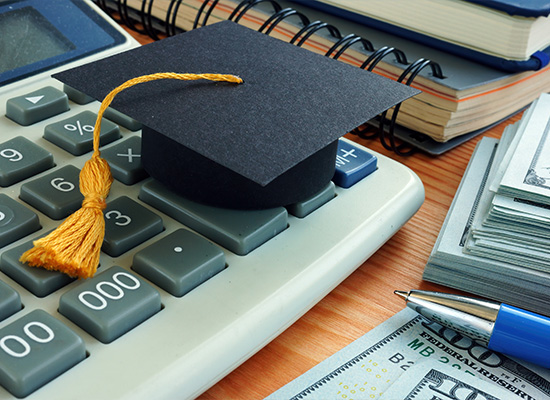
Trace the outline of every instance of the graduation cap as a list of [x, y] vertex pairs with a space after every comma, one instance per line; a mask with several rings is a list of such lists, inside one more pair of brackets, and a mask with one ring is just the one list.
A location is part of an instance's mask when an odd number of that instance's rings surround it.
[[225, 21], [175, 36], [54, 75], [57, 79], [101, 101], [114, 88], [127, 80], [142, 75], [166, 71], [194, 73], [216, 72], [237, 75], [245, 81], [241, 85], [202, 81], [185, 82], [170, 80], [157, 81], [136, 86], [117, 95], [110, 106], [142, 123], [142, 163], [148, 173], [177, 193], [199, 202], [228, 208], [262, 208], [291, 204], [307, 198], [321, 190], [333, 177], [338, 138], [387, 109], [419, 91], [374, 74], [287, 43], [229, 21]]
[[[99, 262], [99, 254], [104, 235], [104, 219], [102, 213], [112, 180], [108, 164], [99, 154], [99, 134], [102, 114], [108, 105], [142, 123], [142, 163], [149, 174], [176, 192], [193, 200], [224, 207], [259, 208], [286, 205], [300, 201], [321, 190], [333, 176], [338, 139], [347, 132], [418, 91], [368, 72], [310, 52], [230, 22], [223, 22], [176, 36], [54, 75], [66, 84], [102, 101], [94, 131], [94, 152], [80, 173], [80, 187], [84, 196], [83, 207], [70, 216], [52, 233], [34, 242], [34, 247], [23, 254], [20, 260], [31, 265], [64, 272], [75, 277], [93, 277]], [[215, 76], [216, 81], [181, 81], [184, 72], [193, 74], [209, 72], [233, 75]], [[181, 74], [166, 74], [165, 71], [175, 71]]]

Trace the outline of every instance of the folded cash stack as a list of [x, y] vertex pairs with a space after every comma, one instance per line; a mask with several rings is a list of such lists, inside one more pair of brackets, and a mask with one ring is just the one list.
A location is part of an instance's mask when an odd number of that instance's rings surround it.
[[505, 129], [501, 139], [483, 138], [476, 147], [443, 225], [424, 272], [424, 279], [521, 307], [550, 316], [550, 94], [542, 94], [525, 113], [521, 120]]

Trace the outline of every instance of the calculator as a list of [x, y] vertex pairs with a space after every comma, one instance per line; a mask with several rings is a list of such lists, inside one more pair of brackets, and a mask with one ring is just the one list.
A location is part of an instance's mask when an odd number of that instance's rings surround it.
[[0, 60], [0, 398], [57, 399], [194, 398], [212, 386], [292, 324], [365, 261], [415, 214], [424, 200], [424, 188], [416, 174], [398, 162], [345, 139], [340, 139], [333, 181], [312, 198], [290, 206], [261, 210], [229, 210], [195, 203], [173, 193], [148, 176], [140, 164], [140, 123], [110, 108], [105, 114], [102, 156], [109, 161], [115, 179], [104, 212], [106, 231], [98, 270], [93, 278], [77, 280], [60, 273], [27, 266], [18, 261], [22, 253], [32, 247], [32, 241], [49, 233], [81, 205], [82, 197], [78, 189], [78, 174], [91, 152], [92, 130], [100, 103], [51, 78], [51, 74], [136, 47], [137, 43], [89, 1], [59, 0], [52, 2], [27, 0], [0, 2], [0, 49], [11, 55]]

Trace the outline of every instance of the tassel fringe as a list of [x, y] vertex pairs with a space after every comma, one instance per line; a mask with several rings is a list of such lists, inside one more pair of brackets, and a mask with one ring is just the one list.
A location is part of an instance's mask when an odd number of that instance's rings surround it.
[[108, 163], [100, 157], [99, 145], [101, 122], [104, 111], [119, 92], [136, 84], [161, 79], [197, 80], [204, 79], [237, 83], [242, 83], [242, 79], [233, 75], [211, 74], [191, 74], [159, 73], [138, 77], [130, 80], [116, 88], [107, 95], [101, 104], [94, 129], [93, 154], [90, 160], [86, 162], [80, 173], [80, 190], [84, 197], [82, 208], [70, 216], [54, 231], [45, 237], [35, 241], [33, 248], [27, 251], [21, 256], [20, 261], [34, 267], [42, 267], [49, 270], [60, 271], [70, 276], [78, 278], [88, 278], [94, 275], [99, 264], [101, 248], [105, 233], [105, 223], [103, 212], [113, 179]]

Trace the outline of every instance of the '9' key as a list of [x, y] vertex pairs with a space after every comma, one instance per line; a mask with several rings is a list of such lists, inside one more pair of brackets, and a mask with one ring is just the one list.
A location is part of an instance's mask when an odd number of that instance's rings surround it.
[[35, 175], [55, 166], [53, 155], [41, 147], [22, 136], [18, 136], [0, 144], [0, 186], [6, 187]]
[[160, 293], [148, 283], [120, 267], [114, 266], [90, 279], [83, 281], [77, 286], [60, 297], [59, 312], [71, 320], [103, 343], [109, 343], [135, 327], [156, 313], [161, 309]]

